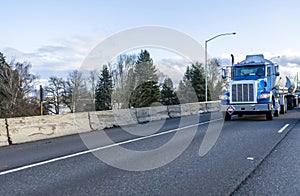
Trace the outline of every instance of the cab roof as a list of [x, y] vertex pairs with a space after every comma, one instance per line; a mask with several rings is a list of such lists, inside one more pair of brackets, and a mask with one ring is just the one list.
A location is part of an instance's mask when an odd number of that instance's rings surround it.
[[245, 66], [245, 65], [249, 66], [254, 65], [252, 66], [256, 65], [254, 66], [261, 65], [268, 65], [273, 64], [273, 62], [269, 60], [265, 59], [263, 54], [256, 54], [254, 55], [247, 55], [245, 60], [244, 60], [237, 64], [234, 65], [237, 66]]

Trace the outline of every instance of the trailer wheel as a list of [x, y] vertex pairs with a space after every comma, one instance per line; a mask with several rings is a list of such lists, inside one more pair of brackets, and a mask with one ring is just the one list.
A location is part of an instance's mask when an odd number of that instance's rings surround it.
[[281, 114], [285, 114], [287, 112], [288, 106], [287, 102], [287, 98], [285, 96], [284, 101], [284, 105], [280, 105], [281, 108], [280, 113]]
[[288, 97], [287, 101], [288, 99], [287, 109], [289, 110], [293, 110], [294, 108], [294, 104], [295, 106], [294, 102], [293, 97]]
[[266, 119], [270, 121], [273, 120], [273, 116], [274, 118], [273, 114], [272, 109], [270, 112], [269, 110], [266, 114]]
[[285, 113], [285, 109], [284, 105], [280, 105], [280, 114], [284, 114]]

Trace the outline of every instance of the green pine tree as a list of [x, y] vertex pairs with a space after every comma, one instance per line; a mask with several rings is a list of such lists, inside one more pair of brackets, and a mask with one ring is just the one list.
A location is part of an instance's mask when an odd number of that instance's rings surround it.
[[134, 90], [131, 95], [129, 102], [130, 106], [137, 108], [143, 107], [147, 107], [151, 106], [151, 104], [159, 102], [160, 96], [160, 90], [158, 85], [157, 82], [152, 81], [148, 81], [140, 85], [136, 88]]
[[139, 53], [138, 58], [135, 65], [135, 73], [137, 86], [145, 82], [150, 81], [158, 82], [157, 70], [155, 66], [151, 57], [150, 58], [150, 53], [146, 50], [142, 50], [140, 54]]
[[3, 108], [5, 104], [4, 101], [11, 99], [12, 95], [9, 89], [10, 78], [12, 78], [12, 74], [13, 72], [11, 68], [6, 61], [5, 58], [4, 54], [0, 52], [0, 107], [2, 104]]
[[98, 83], [96, 87], [95, 94], [95, 107], [96, 111], [107, 110], [108, 110], [112, 109], [111, 100], [112, 93], [113, 89], [112, 78], [107, 66], [103, 66], [103, 69], [99, 77], [99, 79]]
[[158, 83], [157, 69], [156, 68], [151, 57], [150, 58], [150, 53], [146, 50], [142, 50], [140, 54], [138, 56], [136, 63], [135, 63], [133, 75], [135, 84], [134, 87], [135, 87], [133, 91], [131, 92], [129, 102], [129, 107], [147, 107], [151, 105], [152, 103], [159, 102], [160, 100], [160, 91]]
[[175, 105], [179, 104], [179, 100], [174, 90], [173, 83], [171, 79], [170, 78], [166, 78], [162, 86], [161, 95], [161, 103], [164, 105]]
[[190, 79], [191, 84], [193, 87], [197, 96], [199, 102], [205, 101], [205, 73], [203, 68], [200, 64], [196, 63], [197, 64], [192, 64], [191, 69], [191, 81]]
[[27, 63], [12, 62], [9, 64], [7, 63], [4, 55], [0, 51], [0, 118], [14, 117], [27, 116], [37, 115], [39, 110], [38, 109], [38, 103], [33, 99], [28, 97], [29, 93], [34, 91], [34, 83], [37, 77], [31, 74], [30, 73], [31, 64]]
[[176, 93], [178, 97], [180, 104], [188, 103], [187, 97], [186, 94], [186, 87], [183, 81], [181, 80], [180, 80]]
[[[205, 73], [203, 67], [198, 63], [194, 64], [190, 65], [192, 66], [188, 66], [184, 75], [183, 80], [181, 86], [179, 83], [180, 93], [180, 97], [181, 97], [180, 101], [182, 104], [182, 99], [185, 103], [189, 103], [198, 101], [200, 102], [205, 101]], [[210, 93], [208, 88], [208, 101], [210, 98]], [[181, 96], [185, 95], [184, 96], [184, 97]]]

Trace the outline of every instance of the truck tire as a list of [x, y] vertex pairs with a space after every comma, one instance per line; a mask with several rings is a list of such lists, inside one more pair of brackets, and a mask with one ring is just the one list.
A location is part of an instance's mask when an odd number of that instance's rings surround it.
[[284, 114], [285, 113], [285, 109], [284, 105], [280, 105], [280, 114]]
[[277, 110], [275, 110], [274, 115], [274, 117], [278, 117], [279, 115], [279, 111]]
[[288, 108], [288, 101], [286, 96], [285, 98], [285, 114], [287, 112]]
[[294, 108], [297, 108], [299, 103], [298, 101], [298, 97], [294, 96], [296, 97], [293, 97], [294, 102], [293, 100], [294, 106]]
[[230, 121], [231, 119], [231, 115], [226, 112], [224, 112], [223, 115], [225, 121]]
[[287, 111], [288, 108], [289, 110], [288, 105], [287, 101], [288, 101], [286, 97], [284, 99], [284, 105], [280, 105], [281, 108], [280, 113], [281, 114], [285, 114]]
[[273, 116], [274, 118], [273, 114], [272, 109], [270, 112], [269, 110], [266, 114], [266, 119], [270, 121], [273, 120]]

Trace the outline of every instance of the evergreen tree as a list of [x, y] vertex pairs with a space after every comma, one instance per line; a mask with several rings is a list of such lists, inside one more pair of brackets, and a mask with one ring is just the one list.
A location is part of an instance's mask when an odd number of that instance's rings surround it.
[[160, 100], [160, 91], [158, 83], [157, 69], [156, 68], [151, 57], [150, 58], [150, 53], [146, 50], [142, 50], [140, 54], [138, 56], [134, 68], [133, 76], [135, 84], [134, 86], [135, 88], [132, 92], [130, 96], [129, 103], [129, 107], [146, 107], [151, 105], [152, 103], [161, 101]]
[[142, 107], [148, 107], [152, 104], [158, 102], [159, 102], [160, 96], [160, 90], [158, 85], [157, 82], [153, 81], [148, 81], [140, 85], [136, 88], [134, 90], [131, 95], [129, 102], [130, 106], [137, 108]]
[[179, 104], [179, 100], [174, 90], [173, 83], [171, 79], [170, 78], [166, 78], [162, 86], [161, 95], [161, 103], [164, 105], [175, 105]]
[[0, 63], [1, 65], [7, 62], [6, 61], [4, 54], [0, 52]]
[[[0, 105], [2, 105], [2, 107], [5, 107], [6, 103], [5, 102], [9, 101], [13, 95], [11, 93], [9, 83], [10, 85], [10, 78], [12, 78], [13, 71], [9, 65], [7, 63], [5, 59], [5, 56], [0, 51]], [[2, 108], [1, 108], [2, 110], [4, 109]]]
[[140, 54], [139, 53], [138, 58], [135, 65], [135, 73], [137, 86], [145, 82], [150, 81], [158, 82], [157, 70], [155, 66], [154, 64], [153, 66], [153, 61], [151, 57], [150, 58], [150, 53], [146, 50], [142, 50]]
[[[191, 69], [191, 78], [190, 80], [191, 84], [193, 87], [197, 96], [199, 102], [205, 101], [205, 73], [203, 68], [200, 64], [196, 63], [197, 64], [192, 64]], [[208, 96], [209, 98], [209, 94], [208, 92]]]
[[188, 103], [189, 101], [187, 100], [186, 91], [186, 87], [183, 81], [181, 80], [180, 80], [176, 93], [179, 100], [180, 104]]
[[9, 64], [7, 63], [4, 55], [0, 51], [0, 118], [15, 117], [26, 116], [37, 115], [39, 111], [37, 106], [39, 105], [35, 100], [28, 98], [29, 93], [33, 91], [34, 83], [37, 78], [35, 75], [31, 75], [29, 71], [32, 65], [28, 63], [18, 63], [20, 62], [14, 63], [13, 61]]
[[[189, 103], [198, 101], [200, 102], [205, 101], [205, 73], [203, 67], [198, 63], [194, 64], [190, 65], [192, 66], [188, 66], [186, 71], [184, 75], [182, 84], [179, 85], [180, 91], [180, 101], [182, 104], [182, 99], [185, 103]], [[208, 99], [210, 99], [209, 96], [210, 98], [209, 88], [208, 90]], [[184, 97], [182, 97], [183, 95], [184, 92]], [[196, 94], [196, 99], [195, 97]]]
[[98, 83], [96, 87], [95, 96], [95, 107], [96, 111], [104, 110], [108, 110], [112, 109], [111, 102], [111, 98], [113, 89], [112, 78], [107, 66], [103, 66], [103, 69], [99, 77], [99, 79]]

